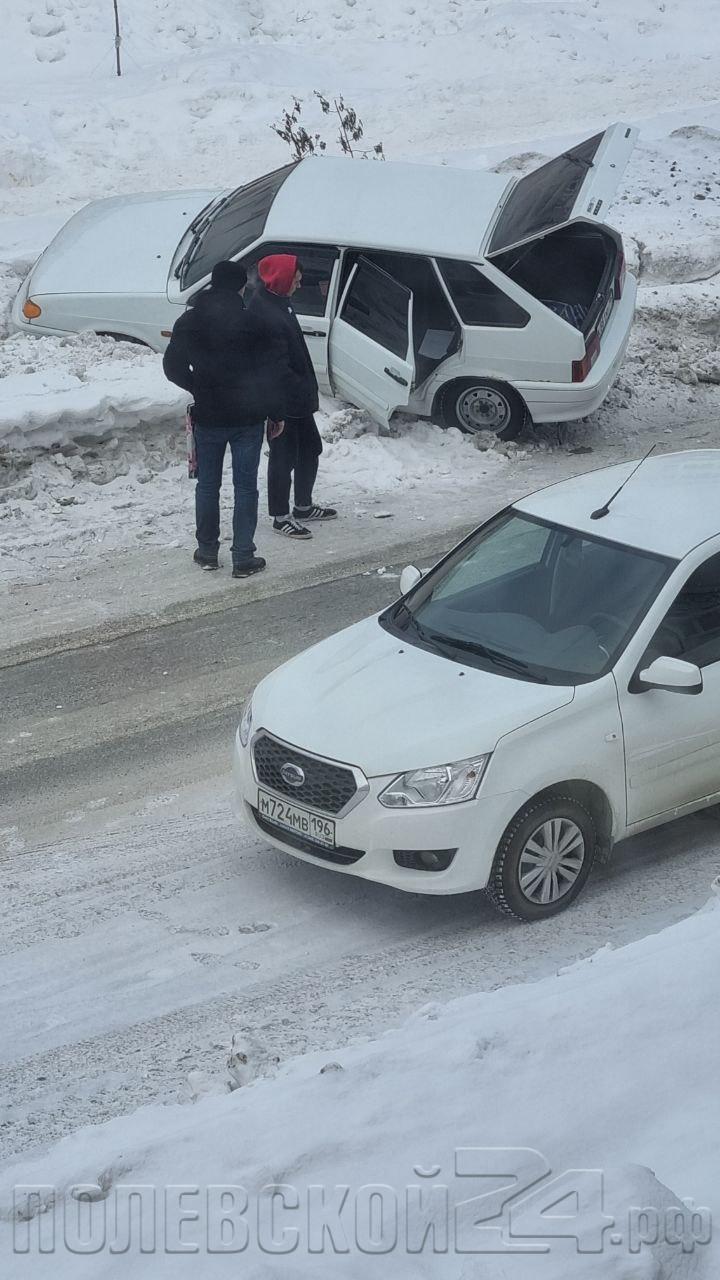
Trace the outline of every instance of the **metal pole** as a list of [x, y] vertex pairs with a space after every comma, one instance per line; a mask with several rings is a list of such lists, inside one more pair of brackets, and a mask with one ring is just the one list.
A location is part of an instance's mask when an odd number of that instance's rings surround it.
[[121, 42], [120, 26], [118, 8], [118, 0], [113, 0], [114, 13], [115, 17], [115, 38], [116, 66], [117, 76], [120, 77], [122, 73], [121, 68], [120, 50]]

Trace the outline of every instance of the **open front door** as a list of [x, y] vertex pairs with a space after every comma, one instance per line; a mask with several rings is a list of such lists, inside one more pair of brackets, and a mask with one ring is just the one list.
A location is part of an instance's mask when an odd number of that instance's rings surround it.
[[492, 232], [486, 254], [490, 258], [537, 237], [554, 231], [578, 218], [604, 221], [636, 142], [639, 131], [625, 124], [618, 123], [563, 153], [518, 181], [505, 202]]
[[332, 323], [329, 344], [330, 376], [334, 394], [367, 411], [379, 424], [386, 425], [395, 410], [408, 404], [415, 373], [413, 354], [412, 321], [412, 292], [362, 256], [351, 272], [336, 316]]

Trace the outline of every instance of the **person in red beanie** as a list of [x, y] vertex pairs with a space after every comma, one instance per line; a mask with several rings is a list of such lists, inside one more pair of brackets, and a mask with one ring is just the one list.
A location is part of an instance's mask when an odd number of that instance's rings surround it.
[[[282, 383], [282, 398], [285, 406], [284, 427], [278, 431], [269, 426], [268, 505], [274, 531], [291, 539], [300, 540], [313, 536], [305, 522], [335, 520], [337, 511], [314, 503], [313, 490], [322, 449], [322, 442], [314, 417], [319, 405], [317, 381], [309, 352], [290, 299], [302, 281], [302, 266], [294, 254], [276, 254], [261, 259], [258, 265], [259, 286], [248, 307], [273, 329], [284, 356], [277, 374]], [[290, 490], [294, 482], [294, 506], [290, 508]]]

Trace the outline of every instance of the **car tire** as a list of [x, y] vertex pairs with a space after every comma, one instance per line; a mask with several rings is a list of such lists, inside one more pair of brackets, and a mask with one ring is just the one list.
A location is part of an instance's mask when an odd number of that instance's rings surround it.
[[455, 427], [467, 434], [476, 434], [482, 431], [494, 432], [500, 440], [514, 440], [519, 437], [529, 419], [527, 407], [518, 392], [509, 384], [485, 378], [457, 380], [442, 387], [438, 400], [438, 407], [441, 423], [446, 428]]
[[[493, 905], [502, 912], [524, 922], [532, 922], [545, 919], [568, 907], [580, 894], [591, 871], [597, 850], [598, 840], [596, 825], [590, 812], [576, 800], [557, 792], [524, 807], [508, 826], [498, 847], [486, 892]], [[527, 884], [527, 877], [544, 865], [550, 870], [552, 857], [565, 858], [565, 874], [549, 876], [551, 897], [542, 902], [542, 879], [538, 878], [536, 884]], [[561, 893], [556, 892], [564, 883], [568, 884]], [[575, 873], [571, 881], [568, 877], [571, 870]], [[553, 854], [552, 844], [558, 846]]]

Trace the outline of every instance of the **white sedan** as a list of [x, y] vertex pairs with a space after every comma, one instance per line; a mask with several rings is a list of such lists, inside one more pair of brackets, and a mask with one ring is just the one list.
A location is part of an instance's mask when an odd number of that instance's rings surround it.
[[294, 302], [322, 390], [353, 403], [384, 425], [398, 409], [470, 432], [490, 430], [507, 439], [516, 437], [526, 423], [581, 418], [593, 412], [608, 394], [624, 356], [634, 314], [636, 283], [626, 272], [621, 236], [604, 220], [637, 136], [633, 128], [616, 123], [519, 179], [480, 170], [398, 163], [364, 164], [327, 156], [289, 164], [234, 191], [192, 191], [121, 197], [91, 203], [67, 223], [31, 270], [14, 303], [14, 327], [43, 335], [91, 330], [164, 350], [175, 320], [208, 282], [215, 262], [228, 257], [244, 263], [252, 280], [259, 258], [284, 251], [299, 255], [305, 275]]
[[616, 841], [720, 801], [720, 449], [649, 457], [633, 475], [633, 463], [603, 469], [541, 490], [497, 514], [424, 575], [405, 569], [400, 599], [386, 610], [317, 644], [264, 679], [248, 702], [237, 733], [234, 764], [238, 807], [252, 828], [272, 844], [307, 861], [413, 892], [449, 894], [485, 888], [498, 908], [525, 921], [542, 919], [569, 905], [584, 887], [596, 856], [606, 856]]

